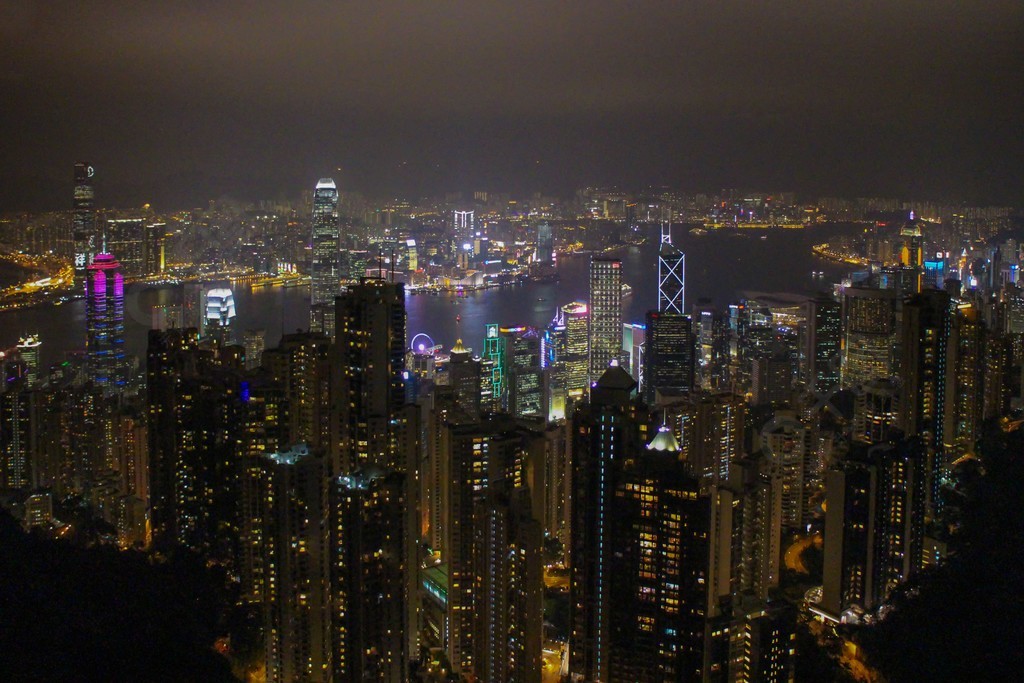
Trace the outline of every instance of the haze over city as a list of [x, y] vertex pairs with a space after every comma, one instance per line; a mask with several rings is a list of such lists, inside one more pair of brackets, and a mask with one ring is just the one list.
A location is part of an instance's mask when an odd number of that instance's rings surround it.
[[725, 187], [786, 188], [819, 195], [862, 196], [896, 195], [984, 204], [1018, 203], [1022, 197], [1021, 75], [1024, 71], [1024, 13], [1019, 2], [784, 2], [414, 3], [85, 3], [0, 3], [0, 80], [4, 93], [0, 209], [52, 209], [66, 206], [50, 188], [66, 179], [68, 163], [84, 157], [105, 170], [105, 204], [189, 207], [226, 194], [248, 200], [292, 194], [313, 176], [336, 174], [343, 187], [376, 196], [476, 190], [567, 193], [585, 185], [668, 185], [702, 192]]

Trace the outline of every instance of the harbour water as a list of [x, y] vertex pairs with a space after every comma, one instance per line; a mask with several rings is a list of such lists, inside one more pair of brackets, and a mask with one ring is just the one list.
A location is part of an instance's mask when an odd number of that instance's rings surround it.
[[[807, 294], [825, 290], [850, 268], [812, 255], [810, 247], [835, 235], [857, 229], [851, 226], [818, 226], [804, 230], [752, 230], [696, 236], [679, 227], [673, 235], [674, 243], [686, 253], [686, 302], [688, 307], [702, 297], [711, 299], [717, 306], [725, 306], [743, 291], [780, 292]], [[408, 338], [420, 333], [449, 348], [460, 336], [468, 347], [481, 348], [486, 324], [545, 326], [553, 317], [556, 307], [575, 300], [587, 301], [589, 255], [562, 257], [558, 265], [560, 280], [472, 292], [464, 296], [419, 294], [407, 296]], [[0, 313], [0, 348], [9, 348], [25, 333], [39, 333], [43, 343], [41, 361], [47, 365], [61, 361], [66, 353], [85, 348], [85, 302], [79, 300], [59, 306], [47, 306]], [[309, 292], [307, 287], [239, 288], [234, 291], [237, 311], [236, 330], [265, 329], [267, 348], [276, 345], [282, 334], [308, 327]], [[632, 294], [624, 300], [624, 321], [638, 323], [657, 302], [657, 235], [642, 246], [625, 248], [614, 255], [623, 261], [623, 280], [632, 287]], [[174, 302], [175, 292], [170, 288], [128, 286], [126, 293], [126, 347], [128, 352], [143, 359], [153, 305]]]

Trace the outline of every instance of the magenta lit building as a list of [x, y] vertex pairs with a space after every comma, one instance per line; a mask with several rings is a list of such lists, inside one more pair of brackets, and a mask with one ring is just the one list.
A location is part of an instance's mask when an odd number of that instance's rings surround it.
[[127, 381], [127, 365], [124, 347], [124, 280], [120, 265], [112, 254], [97, 254], [87, 269], [86, 289], [87, 299], [87, 354], [90, 379], [98, 385], [113, 391], [123, 387]]

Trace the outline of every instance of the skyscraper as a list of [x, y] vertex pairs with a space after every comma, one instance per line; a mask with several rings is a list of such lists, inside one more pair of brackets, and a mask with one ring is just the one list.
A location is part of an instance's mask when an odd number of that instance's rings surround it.
[[266, 680], [275, 683], [298, 681], [332, 681], [330, 559], [326, 463], [302, 445], [288, 450], [267, 454], [261, 460], [259, 518], [262, 547], [261, 563], [265, 578], [262, 606]]
[[589, 289], [590, 295], [589, 373], [590, 381], [596, 381], [607, 369], [613, 360], [618, 360], [621, 348], [622, 318], [622, 282], [621, 261], [616, 259], [596, 257], [591, 260]]
[[645, 401], [653, 407], [658, 392], [670, 395], [689, 394], [694, 385], [696, 342], [691, 325], [691, 317], [673, 312], [649, 311], [646, 317], [644, 391]]
[[829, 297], [822, 296], [810, 299], [807, 304], [807, 344], [805, 351], [807, 373], [806, 382], [809, 389], [820, 394], [839, 387], [840, 379], [841, 309], [839, 303]]
[[33, 334], [20, 338], [17, 347], [18, 355], [25, 364], [26, 368], [26, 378], [28, 388], [35, 388], [39, 383], [41, 379], [39, 373], [39, 360], [40, 348], [42, 344], [38, 335]]
[[95, 223], [93, 178], [95, 173], [94, 168], [88, 162], [79, 162], [74, 165], [74, 193], [72, 234], [74, 253], [75, 282], [79, 292], [85, 287], [87, 269], [98, 248]]
[[86, 293], [87, 342], [86, 346], [90, 378], [106, 391], [114, 391], [125, 386], [127, 379], [127, 367], [124, 346], [124, 279], [118, 262], [111, 254], [97, 254], [87, 270]]
[[536, 251], [537, 261], [544, 264], [551, 263], [554, 255], [553, 242], [553, 230], [551, 224], [546, 221], [542, 221], [537, 224], [537, 249]]
[[942, 481], [948, 472], [949, 463], [946, 458], [944, 433], [947, 392], [948, 362], [947, 353], [952, 324], [949, 294], [940, 290], [927, 290], [909, 297], [903, 308], [901, 359], [902, 388], [899, 404], [899, 425], [904, 434], [919, 436], [926, 456], [929, 485], [929, 514], [934, 515], [941, 507], [939, 492]]
[[555, 345], [555, 363], [560, 365], [565, 388], [568, 398], [579, 401], [585, 394], [588, 386], [589, 314], [588, 305], [581, 302], [574, 302], [563, 306], [558, 310], [553, 326], [556, 336], [563, 335], [565, 339], [557, 339]]
[[897, 356], [894, 351], [896, 327], [895, 320], [896, 296], [895, 290], [860, 288], [849, 287], [844, 290], [844, 309], [843, 314], [845, 339], [841, 370], [843, 388], [852, 388], [875, 379], [887, 379], [894, 373]]
[[366, 278], [336, 299], [336, 358], [332, 365], [335, 375], [332, 379], [332, 444], [336, 474], [371, 465], [405, 472], [404, 440], [407, 436], [404, 422], [405, 388], [403, 374], [405, 369], [406, 323], [404, 284]]
[[[325, 303], [329, 308], [333, 303], [333, 298], [338, 293], [340, 276], [339, 269], [339, 243], [338, 190], [332, 178], [321, 178], [315, 187], [313, 199], [312, 226], [311, 302], [313, 308]], [[325, 329], [327, 323], [321, 320], [321, 327], [312, 331], [323, 332], [331, 336], [333, 331]], [[315, 314], [311, 312], [311, 320], [315, 319]]]
[[682, 316], [686, 311], [685, 306], [685, 255], [671, 242], [671, 224], [662, 224], [658, 263], [658, 279], [659, 283], [658, 306], [658, 311], [662, 313], [674, 313]]

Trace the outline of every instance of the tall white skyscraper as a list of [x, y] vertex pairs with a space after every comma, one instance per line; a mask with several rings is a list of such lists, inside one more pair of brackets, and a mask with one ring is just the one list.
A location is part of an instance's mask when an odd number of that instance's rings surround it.
[[312, 218], [311, 302], [313, 308], [310, 321], [321, 320], [316, 316], [317, 304], [326, 304], [333, 306], [334, 297], [339, 291], [339, 241], [338, 192], [335, 182], [329, 178], [323, 178], [318, 181], [314, 192]]
[[603, 258], [593, 258], [590, 267], [590, 324], [589, 347], [589, 374], [591, 382], [596, 381], [606, 371], [613, 360], [618, 360], [621, 351], [622, 333], [622, 284], [621, 261], [617, 259]]

